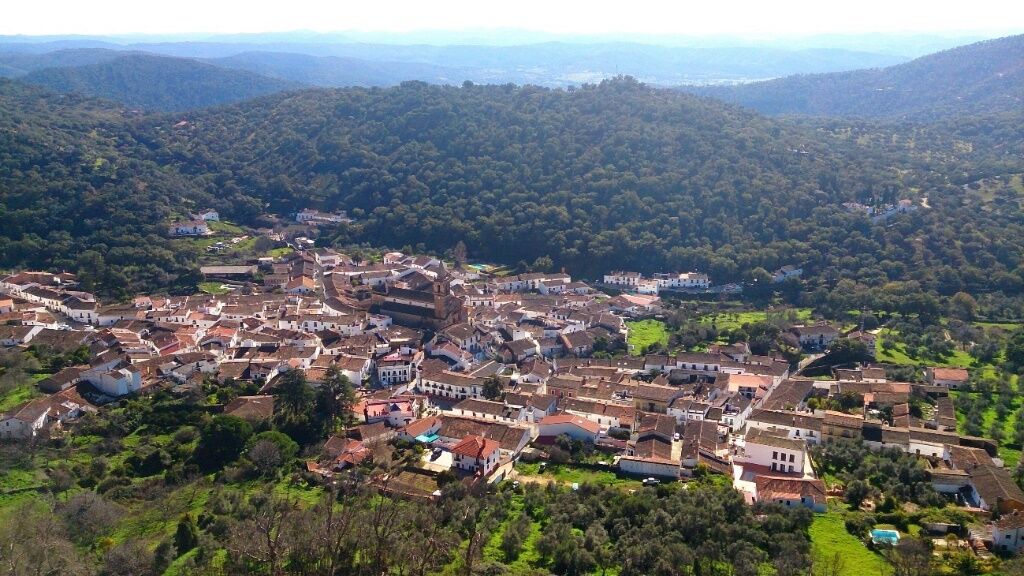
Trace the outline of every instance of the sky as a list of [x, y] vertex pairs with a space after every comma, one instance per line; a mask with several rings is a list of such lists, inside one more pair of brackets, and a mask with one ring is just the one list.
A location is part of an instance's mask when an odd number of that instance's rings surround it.
[[826, 34], [901, 33], [981, 33], [989, 36], [1024, 31], [1024, 2], [1015, 0], [863, 0], [838, 2], [834, 0], [614, 0], [199, 0], [12, 0], [5, 2], [0, 19], [0, 34], [50, 35], [59, 34], [107, 35], [119, 34], [248, 33], [305, 30], [328, 32], [351, 30], [395, 33], [430, 30], [463, 31], [506, 28], [569, 35], [621, 34], [702, 36], [727, 35], [756, 38]]

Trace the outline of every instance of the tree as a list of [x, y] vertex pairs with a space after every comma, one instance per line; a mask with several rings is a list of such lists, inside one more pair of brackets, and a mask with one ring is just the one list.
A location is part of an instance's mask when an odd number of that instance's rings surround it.
[[467, 261], [467, 249], [465, 243], [460, 239], [455, 246], [453, 250], [453, 256], [457, 267], [461, 267], [465, 265]]
[[355, 390], [351, 382], [345, 374], [334, 365], [328, 369], [323, 382], [317, 394], [316, 401], [316, 410], [327, 434], [331, 434], [339, 423], [344, 428], [351, 426], [355, 419], [353, 408], [356, 402]]
[[975, 319], [977, 314], [978, 303], [971, 295], [961, 291], [956, 293], [949, 301], [949, 314], [953, 317], [965, 321], [971, 321]]
[[502, 385], [500, 379], [496, 376], [493, 375], [486, 378], [482, 387], [482, 393], [485, 398], [489, 400], [496, 400], [501, 397], [502, 389]]
[[856, 479], [848, 483], [845, 488], [845, 498], [847, 503], [854, 508], [859, 508], [863, 502], [871, 494], [871, 486], [862, 480]]
[[206, 470], [216, 470], [234, 461], [239, 457], [247, 442], [253, 433], [252, 426], [246, 421], [237, 417], [225, 415], [214, 416], [201, 430], [200, 436], [194, 456], [197, 463], [202, 468]]
[[1006, 343], [1005, 354], [1006, 362], [1016, 369], [1024, 368], [1024, 328], [1017, 328], [1013, 333]]
[[186, 514], [182, 518], [177, 525], [174, 540], [174, 545], [177, 555], [182, 555], [193, 549], [198, 545], [199, 537], [198, 528], [192, 520], [190, 516]]
[[306, 379], [304, 372], [293, 368], [282, 375], [275, 392], [275, 409], [286, 419], [301, 419], [307, 417], [313, 402], [314, 394]]
[[154, 556], [145, 543], [137, 539], [131, 539], [108, 550], [104, 557], [102, 576], [155, 576], [154, 563]]
[[888, 552], [887, 557], [893, 566], [893, 576], [928, 576], [932, 574], [931, 567], [931, 550], [926, 542], [912, 537], [908, 537], [900, 540], [899, 544], [895, 546]]
[[36, 501], [26, 502], [7, 511], [8, 518], [17, 520], [0, 522], [0, 563], [4, 573], [13, 576], [37, 576], [43, 574], [58, 574], [70, 576], [85, 576], [90, 574], [89, 564], [90, 560], [69, 538], [64, 527], [47, 507]]
[[277, 431], [265, 431], [254, 436], [248, 441], [247, 455], [249, 459], [260, 473], [265, 476], [275, 475], [281, 464], [291, 461], [298, 452], [298, 444], [287, 435]]
[[517, 559], [522, 549], [524, 543], [528, 535], [531, 524], [529, 516], [524, 512], [507, 526], [502, 536], [501, 547], [507, 562], [512, 562]]

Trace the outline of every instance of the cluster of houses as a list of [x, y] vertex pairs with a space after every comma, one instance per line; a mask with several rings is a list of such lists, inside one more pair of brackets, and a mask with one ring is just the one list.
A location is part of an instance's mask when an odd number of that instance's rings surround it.
[[295, 221], [299, 223], [312, 225], [341, 223], [350, 221], [347, 215], [344, 211], [333, 213], [327, 213], [312, 209], [307, 208], [296, 212]]
[[[273, 390], [284, 373], [298, 370], [316, 387], [335, 369], [360, 388], [355, 416], [362, 424], [328, 441], [321, 457], [308, 463], [309, 470], [327, 476], [363, 461], [381, 445], [397, 438], [427, 446], [419, 474], [449, 472], [488, 483], [508, 477], [524, 451], [550, 451], [560, 437], [590, 444], [609, 454], [609, 466], [638, 477], [681, 479], [703, 472], [726, 474], [750, 502], [768, 501], [822, 510], [826, 491], [807, 454], [808, 445], [840, 438], [857, 439], [874, 448], [896, 448], [924, 459], [935, 489], [967, 507], [1003, 515], [993, 526], [994, 546], [1015, 549], [1024, 538], [1016, 510], [1024, 510], [1024, 495], [1003, 467], [991, 441], [958, 435], [950, 391], [966, 385], [969, 375], [961, 369], [930, 368], [926, 384], [890, 382], [881, 368], [836, 370], [833, 380], [793, 378], [786, 359], [752, 354], [747, 344], [717, 345], [705, 352], [639, 356], [594, 357], [595, 350], [623, 348], [628, 331], [624, 319], [658, 309], [657, 295], [625, 294], [610, 298], [563, 273], [535, 273], [500, 277], [448, 266], [436, 258], [389, 252], [378, 262], [360, 262], [332, 250], [306, 250], [263, 264], [263, 283], [248, 282], [226, 295], [140, 296], [125, 304], [104, 305], [78, 288], [74, 275], [22, 271], [0, 279], [0, 341], [6, 347], [44, 346], [59, 351], [89, 348], [89, 364], [68, 367], [38, 383], [44, 395], [0, 416], [0, 438], [27, 439], [59, 433], [66, 423], [115, 398], [159, 388], [185, 394], [211, 379], [225, 385], [242, 382], [258, 383], [259, 395], [241, 396], [222, 408], [225, 413], [259, 421], [273, 416]], [[840, 334], [834, 327], [818, 324], [793, 328], [802, 346], [810, 350], [826, 349]], [[911, 394], [932, 399], [935, 409], [925, 414], [910, 409]], [[414, 493], [415, 477], [403, 484]], [[206, 272], [231, 274], [234, 268]]]
[[626, 271], [614, 271], [604, 275], [603, 282], [608, 285], [618, 287], [641, 294], [648, 294], [657, 295], [661, 290], [704, 291], [710, 288], [711, 284], [708, 275], [696, 272], [687, 272], [674, 274], [658, 273], [649, 278], [638, 272]]

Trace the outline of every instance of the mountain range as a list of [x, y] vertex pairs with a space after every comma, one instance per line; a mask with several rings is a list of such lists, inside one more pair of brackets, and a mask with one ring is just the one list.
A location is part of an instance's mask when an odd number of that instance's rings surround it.
[[800, 75], [741, 85], [694, 88], [697, 93], [745, 106], [769, 115], [788, 114], [890, 119], [933, 120], [938, 118], [1024, 109], [1024, 34], [954, 48], [890, 67], [824, 74]]

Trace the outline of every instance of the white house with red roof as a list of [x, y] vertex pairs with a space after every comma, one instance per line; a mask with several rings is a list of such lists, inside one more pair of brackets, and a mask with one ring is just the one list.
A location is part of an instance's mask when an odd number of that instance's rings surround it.
[[454, 466], [461, 470], [482, 476], [487, 476], [496, 468], [500, 455], [500, 444], [496, 441], [479, 436], [471, 435], [464, 438], [451, 448]]

